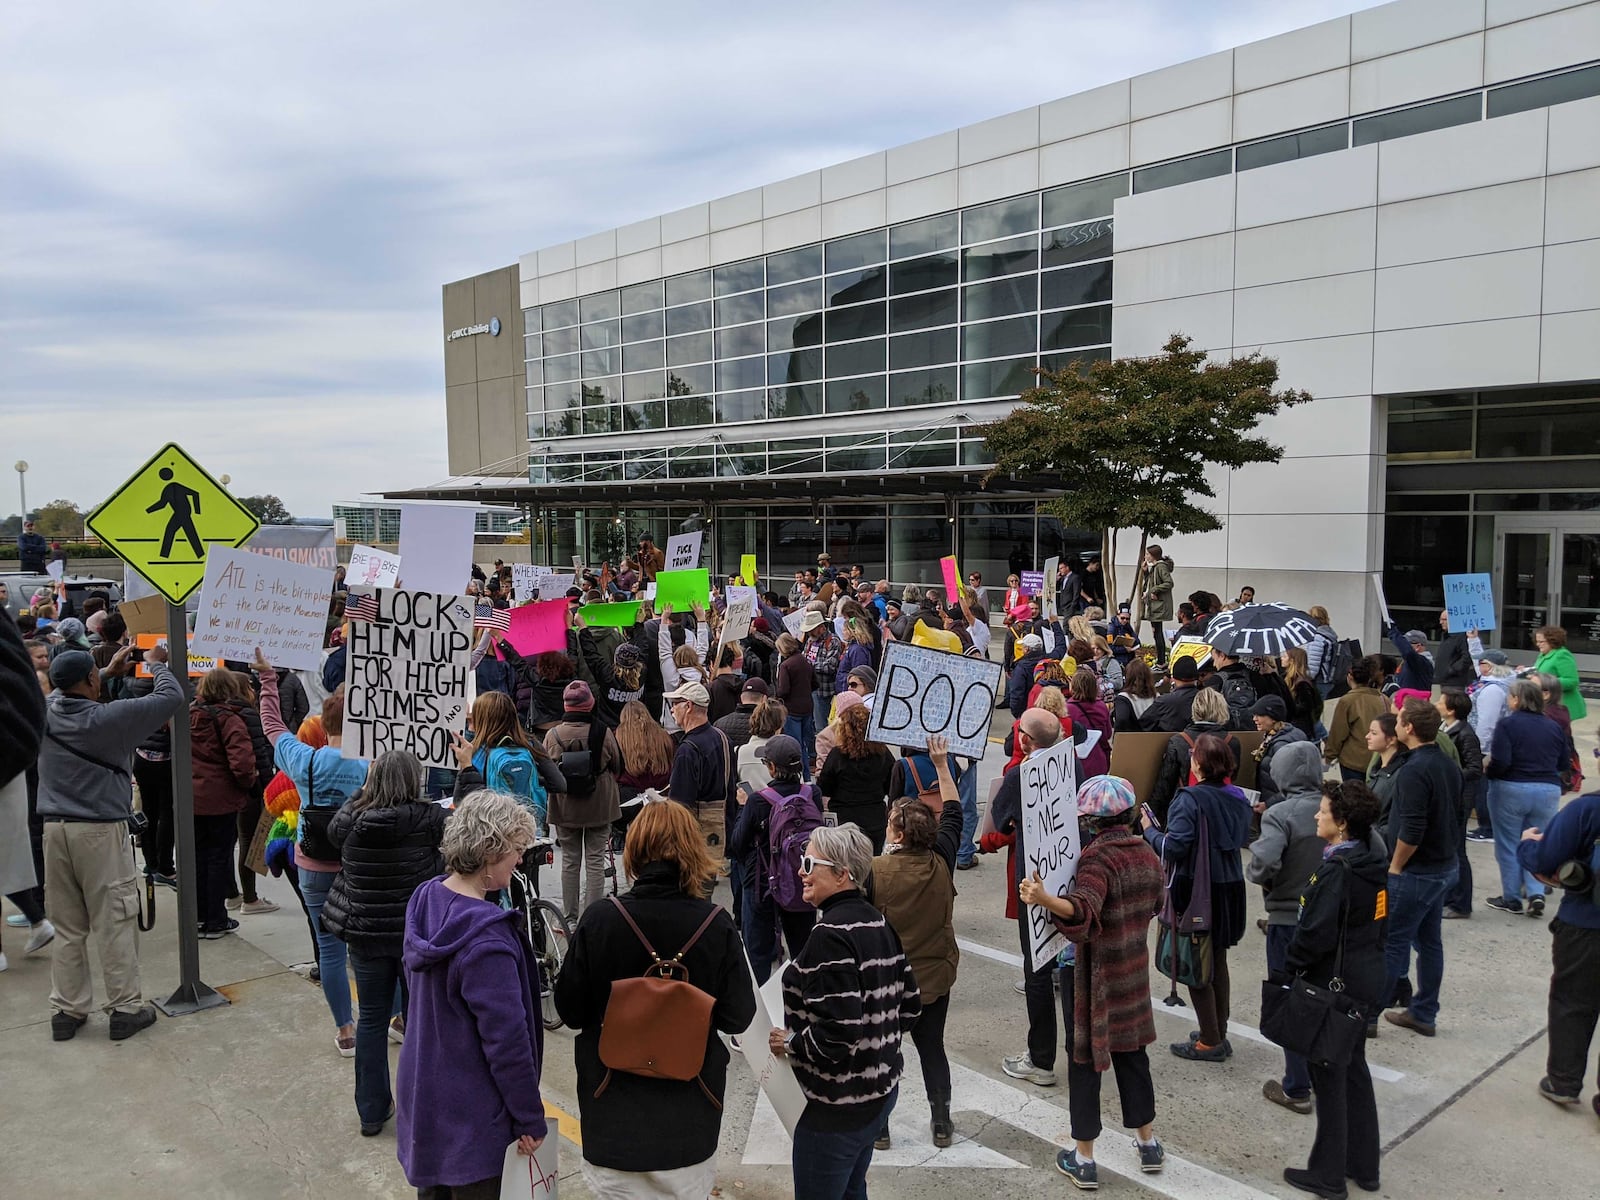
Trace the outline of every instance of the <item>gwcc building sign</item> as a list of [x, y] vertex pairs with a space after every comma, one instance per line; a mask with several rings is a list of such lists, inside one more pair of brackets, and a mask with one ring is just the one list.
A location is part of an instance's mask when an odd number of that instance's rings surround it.
[[478, 324], [460, 328], [450, 331], [447, 336], [447, 342], [470, 336], [485, 334], [492, 336], [498, 336], [501, 331], [501, 323], [499, 317], [493, 317], [486, 323]]

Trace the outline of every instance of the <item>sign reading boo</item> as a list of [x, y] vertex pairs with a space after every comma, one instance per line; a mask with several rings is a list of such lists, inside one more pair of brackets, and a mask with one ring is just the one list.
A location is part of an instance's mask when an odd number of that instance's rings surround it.
[[870, 740], [907, 748], [925, 749], [929, 734], [946, 736], [952, 753], [971, 759], [981, 759], [986, 751], [991, 717], [998, 698], [1002, 669], [999, 663], [900, 642], [891, 642], [886, 649], [867, 734]]

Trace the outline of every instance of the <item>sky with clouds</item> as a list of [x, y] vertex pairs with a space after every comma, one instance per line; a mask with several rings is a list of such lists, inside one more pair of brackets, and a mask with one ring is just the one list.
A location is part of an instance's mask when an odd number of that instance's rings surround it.
[[91, 508], [166, 440], [177, 440], [238, 494], [277, 493], [297, 515], [329, 516], [332, 501], [446, 476], [440, 296], [442, 283], [514, 262], [519, 254], [1325, 19], [1362, 6], [1349, 0], [1115, 0], [748, 3], [440, 4], [403, 0], [241, 5], [159, 0], [133, 5], [83, 0], [71, 5], [7, 5], [0, 28], [0, 516], [20, 505], [11, 462], [25, 457], [30, 508], [61, 496]]

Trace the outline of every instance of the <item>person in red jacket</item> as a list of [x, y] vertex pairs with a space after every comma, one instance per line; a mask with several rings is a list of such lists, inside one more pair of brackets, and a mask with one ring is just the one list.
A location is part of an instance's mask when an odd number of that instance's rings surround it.
[[232, 857], [238, 834], [237, 815], [246, 807], [257, 782], [257, 762], [250, 733], [239, 713], [228, 704], [236, 694], [232, 672], [220, 666], [201, 677], [190, 712], [196, 860], [196, 884], [201, 938], [216, 939], [238, 929], [238, 921], [228, 917], [225, 904], [233, 873]]

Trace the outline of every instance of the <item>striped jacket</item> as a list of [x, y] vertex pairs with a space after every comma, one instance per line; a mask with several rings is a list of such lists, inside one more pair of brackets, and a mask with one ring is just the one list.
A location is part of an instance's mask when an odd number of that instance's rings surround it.
[[896, 1086], [902, 1070], [901, 1039], [921, 1013], [921, 996], [898, 937], [881, 914], [855, 889], [829, 896], [819, 907], [817, 922], [798, 956], [786, 966], [782, 979], [789, 1054], [802, 1092], [814, 1103], [836, 1107], [880, 1103]]

